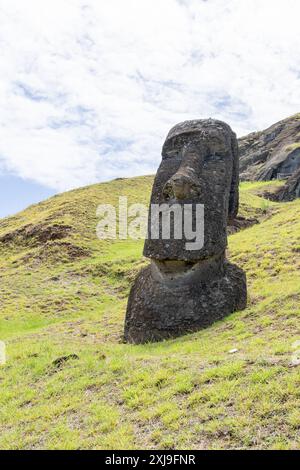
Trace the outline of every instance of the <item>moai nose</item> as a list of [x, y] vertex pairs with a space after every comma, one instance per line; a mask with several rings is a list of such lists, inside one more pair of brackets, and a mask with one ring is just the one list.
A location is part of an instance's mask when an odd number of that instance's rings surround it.
[[168, 200], [179, 200], [190, 199], [199, 196], [201, 192], [200, 182], [198, 176], [201, 172], [203, 163], [203, 148], [192, 143], [188, 143], [183, 149], [182, 154], [182, 161], [180, 166], [176, 173], [167, 181], [163, 189], [164, 197]]
[[189, 199], [196, 196], [200, 194], [200, 187], [199, 183], [196, 178], [186, 174], [178, 172], [168, 180], [164, 187], [163, 192], [164, 195], [167, 200], [174, 199], [180, 200]]

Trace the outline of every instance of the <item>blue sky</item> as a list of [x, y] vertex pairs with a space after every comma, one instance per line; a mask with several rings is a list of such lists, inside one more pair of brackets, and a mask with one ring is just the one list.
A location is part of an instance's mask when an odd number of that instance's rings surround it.
[[0, 175], [0, 218], [11, 215], [24, 209], [31, 204], [39, 202], [55, 194], [55, 190], [52, 190], [37, 183], [31, 182], [15, 176], [9, 175]]
[[169, 129], [178, 122], [188, 119], [213, 117], [227, 121], [239, 136], [263, 128], [300, 110], [300, 41], [299, 28], [300, 0], [165, 0], [159, 4], [150, 0], [10, 0], [0, 5], [0, 177], [1, 215], [7, 215], [50, 194], [118, 177], [128, 177], [155, 172], [160, 160], [161, 145]]

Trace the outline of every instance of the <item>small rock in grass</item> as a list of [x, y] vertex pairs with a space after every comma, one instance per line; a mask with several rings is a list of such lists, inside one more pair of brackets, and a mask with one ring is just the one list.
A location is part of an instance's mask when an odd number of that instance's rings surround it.
[[296, 357], [292, 359], [290, 363], [290, 367], [295, 367], [300, 365], [300, 358], [297, 357], [296, 359]]
[[52, 364], [54, 367], [59, 368], [66, 362], [72, 359], [79, 359], [79, 356], [76, 354], [69, 354], [71, 355], [60, 357], [58, 358], [53, 361]]

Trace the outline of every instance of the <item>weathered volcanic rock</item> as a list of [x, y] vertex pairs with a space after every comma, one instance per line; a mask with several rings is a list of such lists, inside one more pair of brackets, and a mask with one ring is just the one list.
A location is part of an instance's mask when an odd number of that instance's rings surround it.
[[49, 224], [28, 224], [19, 229], [13, 231], [5, 234], [0, 237], [0, 243], [16, 242], [16, 241], [25, 243], [29, 242], [33, 244], [44, 243], [55, 240], [59, 240], [65, 238], [72, 231], [72, 227], [67, 225], [59, 224], [47, 225]]
[[274, 201], [284, 201], [288, 202], [300, 197], [300, 167], [286, 182], [282, 187], [278, 188], [275, 192], [271, 193], [268, 192], [264, 193], [265, 197], [266, 197]]
[[238, 140], [240, 155], [240, 180], [263, 180], [282, 179], [290, 177], [300, 166], [300, 114], [297, 114], [273, 125], [264, 131], [258, 132], [254, 132]]
[[[152, 260], [150, 266], [140, 272], [131, 290], [126, 313], [124, 338], [127, 342], [142, 343], [149, 341], [156, 341], [186, 333], [205, 327], [228, 314], [246, 307], [246, 276], [242, 270], [225, 259], [225, 251], [227, 244], [227, 224], [235, 220], [238, 210], [239, 195], [238, 190], [238, 149], [236, 137], [229, 126], [223, 122], [210, 119], [183, 122], [171, 129], [163, 146], [161, 163], [154, 182], [149, 213], [148, 236], [145, 242], [144, 255]], [[202, 220], [203, 236], [200, 243], [191, 247], [191, 241], [186, 230], [185, 218], [178, 218], [173, 214], [173, 234], [166, 238], [162, 234], [167, 219], [163, 222], [166, 214], [176, 207], [176, 214], [183, 213], [188, 208], [195, 235], [201, 231], [198, 225], [197, 212], [198, 206], [204, 207], [204, 215]], [[154, 206], [164, 207], [160, 217], [152, 218]], [[179, 228], [182, 236], [175, 238], [175, 233]]]
[[240, 216], [236, 216], [236, 218], [230, 221], [227, 227], [227, 234], [230, 235], [239, 231], [250, 227], [254, 225], [259, 223], [258, 219], [256, 218], [247, 218]]

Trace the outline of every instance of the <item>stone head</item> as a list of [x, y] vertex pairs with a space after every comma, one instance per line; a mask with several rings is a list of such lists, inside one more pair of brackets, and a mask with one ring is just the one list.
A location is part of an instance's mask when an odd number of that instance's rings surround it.
[[[180, 206], [202, 204], [204, 208], [204, 243], [201, 249], [195, 250], [186, 250], [186, 238], [165, 240], [160, 237], [153, 240], [149, 231], [145, 244], [144, 255], [150, 258], [158, 260], [178, 260], [195, 262], [219, 256], [224, 253], [227, 243], [227, 234], [226, 229], [228, 221], [236, 216], [238, 209], [238, 148], [236, 136], [229, 126], [221, 121], [211, 119], [186, 121], [173, 127], [168, 134], [162, 149], [162, 160], [156, 175], [151, 196], [151, 204], [167, 204], [171, 206], [175, 204]], [[151, 215], [151, 209], [149, 215], [149, 228]]]

